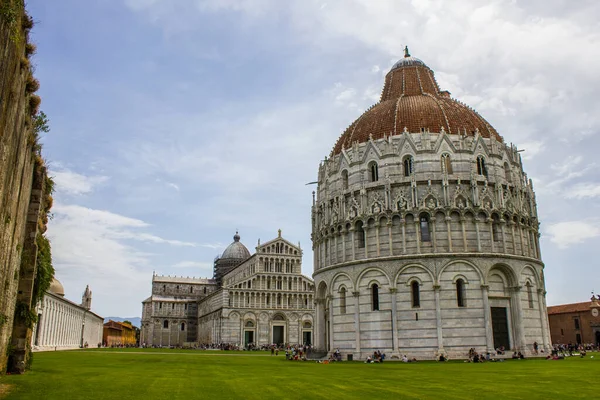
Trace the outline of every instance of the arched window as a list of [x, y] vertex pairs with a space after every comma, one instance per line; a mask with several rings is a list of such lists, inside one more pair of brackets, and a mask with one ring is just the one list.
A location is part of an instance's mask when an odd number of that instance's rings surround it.
[[505, 178], [508, 183], [512, 182], [511, 172], [509, 164], [505, 162], [504, 165]]
[[411, 284], [412, 305], [412, 307], [420, 307], [420, 291], [419, 282], [415, 280]]
[[168, 329], [169, 327], [169, 322], [168, 320], [164, 320], [163, 323], [163, 327], [164, 329]]
[[254, 325], [253, 321], [249, 321], [251, 320], [247, 321], [245, 324], [245, 327], [250, 328], [254, 327]]
[[478, 175], [486, 176], [487, 177], [488, 176], [487, 169], [484, 157], [481, 155], [480, 154], [477, 158], [477, 171]]
[[375, 311], [379, 310], [379, 288], [377, 283], [373, 283], [371, 287], [372, 303], [372, 310]]
[[163, 285], [163, 292], [166, 292], [166, 285]]
[[180, 330], [183, 331], [185, 331], [185, 323], [182, 322], [180, 326]]
[[421, 242], [430, 242], [431, 240], [430, 230], [429, 223], [429, 216], [426, 214], [421, 214], [420, 219]]
[[533, 295], [532, 290], [532, 286], [530, 282], [528, 282], [526, 283], [528, 302], [528, 307], [531, 309], [535, 308], [534, 307]]
[[375, 182], [378, 181], [378, 167], [377, 163], [373, 162], [369, 164], [370, 180], [371, 182]]
[[193, 293], [193, 287], [190, 287], [190, 293]]
[[364, 230], [362, 221], [358, 221], [356, 228], [356, 233], [358, 244], [357, 242], [357, 247], [360, 248], [365, 248], [366, 242], [366, 234]]
[[465, 291], [465, 287], [464, 280], [459, 278], [456, 282], [456, 289], [457, 303], [458, 307], [466, 307]]
[[407, 177], [412, 175], [413, 171], [413, 160], [412, 156], [408, 156], [406, 157], [405, 157], [403, 162], [404, 172], [404, 176], [406, 176]]
[[442, 171], [443, 172], [447, 174], [453, 174], [453, 172], [451, 160], [450, 156], [448, 153], [444, 153], [441, 157], [441, 161]]
[[340, 290], [340, 313], [342, 314], [346, 314], [346, 291], [345, 287], [342, 287]]
[[347, 170], [343, 170], [341, 175], [342, 179], [342, 189], [344, 190], [348, 189], [348, 172]]

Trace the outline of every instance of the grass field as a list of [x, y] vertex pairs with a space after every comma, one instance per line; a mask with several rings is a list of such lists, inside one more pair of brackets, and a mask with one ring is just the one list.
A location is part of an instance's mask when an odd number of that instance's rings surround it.
[[0, 399], [13, 399], [90, 399], [145, 399], [276, 399], [320, 398], [361, 399], [403, 398], [418, 399], [571, 399], [591, 399], [599, 396], [600, 353], [593, 353], [595, 359], [574, 357], [558, 361], [532, 359], [480, 364], [457, 362], [437, 363], [433, 362], [366, 364], [359, 362], [347, 362], [325, 365], [312, 362], [288, 362], [282, 355], [275, 357], [262, 352], [248, 353], [241, 352], [197, 351], [152, 349], [101, 350], [36, 353], [32, 371], [24, 374], [0, 377]]

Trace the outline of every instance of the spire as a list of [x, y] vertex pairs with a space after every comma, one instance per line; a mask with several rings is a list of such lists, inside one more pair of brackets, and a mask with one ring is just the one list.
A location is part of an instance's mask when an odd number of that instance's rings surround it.
[[407, 46], [405, 46], [404, 51], [404, 57], [406, 58], [410, 57], [410, 54]]

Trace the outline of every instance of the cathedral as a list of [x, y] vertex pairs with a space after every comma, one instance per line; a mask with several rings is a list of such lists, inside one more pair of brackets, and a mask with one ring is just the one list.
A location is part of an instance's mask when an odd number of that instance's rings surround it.
[[476, 111], [451, 97], [449, 92], [439, 88], [431, 68], [405, 50], [405, 55], [386, 75], [380, 101], [365, 112], [347, 128], [334, 145], [331, 154], [319, 166], [317, 191], [312, 204], [312, 232], [316, 294], [315, 327], [315, 347], [330, 351], [339, 348], [342, 353], [361, 358], [378, 350], [392, 357], [406, 354], [421, 359], [432, 359], [443, 355], [455, 358], [466, 358], [470, 348], [483, 353], [501, 349], [532, 353], [534, 343], [547, 352], [551, 347], [546, 305], [544, 277], [539, 242], [539, 223], [532, 183], [524, 172], [519, 150], [510, 144]]
[[142, 322], [140, 344], [148, 346], [189, 346], [226, 344], [242, 347], [258, 346], [272, 344], [312, 344], [314, 317], [314, 282], [301, 273], [302, 249], [283, 238], [280, 230], [276, 238], [263, 244], [259, 241], [252, 256], [236, 231], [233, 241], [215, 261], [213, 279], [163, 276], [152, 275], [152, 295], [142, 302]]

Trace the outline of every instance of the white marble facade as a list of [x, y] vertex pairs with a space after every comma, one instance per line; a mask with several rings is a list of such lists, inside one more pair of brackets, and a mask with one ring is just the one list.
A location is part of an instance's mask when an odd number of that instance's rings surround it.
[[102, 342], [103, 324], [103, 318], [91, 311], [91, 303], [92, 295], [87, 286], [83, 295], [82, 304], [77, 304], [65, 298], [62, 285], [55, 279], [50, 288], [46, 293], [37, 308], [38, 316], [38, 321], [33, 329], [32, 346], [34, 351], [75, 349], [87, 345], [91, 347], [95, 347]]
[[[551, 345], [546, 310], [544, 277], [539, 242], [539, 224], [532, 182], [527, 179], [517, 148], [502, 142], [499, 136], [482, 134], [477, 130], [452, 133], [442, 127], [436, 132], [423, 128], [415, 133], [403, 128], [398, 118], [390, 124], [390, 131], [379, 136], [370, 134], [361, 140], [352, 126], [345, 134], [349, 147], [334, 152], [319, 165], [318, 186], [312, 209], [314, 268], [316, 303], [315, 346], [330, 351], [335, 348], [361, 358], [376, 350], [396, 355], [430, 359], [442, 354], [463, 359], [471, 347], [482, 352], [491, 351], [501, 346], [530, 353], [534, 342], [547, 350]], [[415, 73], [415, 64], [398, 64], [404, 84], [408, 85], [410, 75]], [[399, 100], [390, 103], [399, 116], [419, 114], [419, 105], [399, 111]], [[425, 70], [421, 69], [414, 81], [422, 78]], [[391, 79], [388, 75], [384, 95]], [[419, 68], [428, 68], [418, 60]]]
[[250, 345], [259, 346], [274, 343], [310, 344], [313, 340], [314, 308], [314, 281], [301, 274], [302, 249], [281, 237], [281, 230], [277, 238], [256, 247], [256, 253], [252, 255], [241, 242], [238, 233], [234, 237], [234, 241], [215, 262], [215, 279], [153, 276], [153, 295], [143, 302], [141, 343], [151, 346], [184, 346], [211, 345], [225, 343], [243, 347]]

